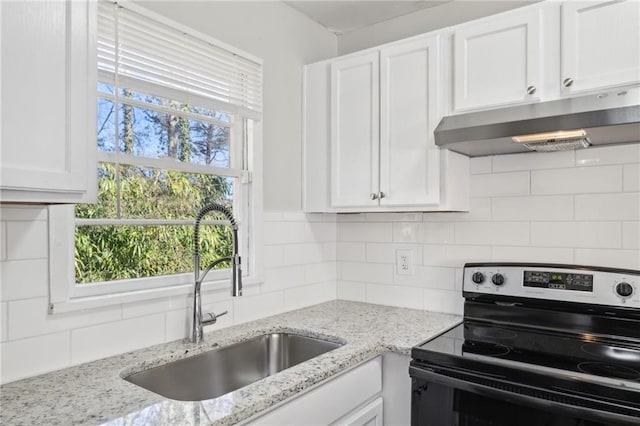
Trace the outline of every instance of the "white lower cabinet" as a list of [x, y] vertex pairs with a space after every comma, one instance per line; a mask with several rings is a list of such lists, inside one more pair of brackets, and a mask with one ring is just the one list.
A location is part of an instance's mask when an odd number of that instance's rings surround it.
[[383, 426], [383, 399], [379, 397], [367, 404], [335, 422], [333, 425], [338, 426]]
[[302, 394], [281, 403], [267, 413], [251, 419], [244, 423], [248, 425], [279, 426], [289, 426], [350, 425], [382, 425], [382, 400], [376, 405], [382, 391], [382, 356], [377, 357], [338, 375]]

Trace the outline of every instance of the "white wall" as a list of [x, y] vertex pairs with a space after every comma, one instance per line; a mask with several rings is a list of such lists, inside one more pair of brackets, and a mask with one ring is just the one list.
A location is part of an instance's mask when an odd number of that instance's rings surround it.
[[264, 60], [264, 201], [266, 210], [301, 210], [302, 205], [301, 196], [301, 139], [302, 65], [336, 56], [337, 43], [335, 35], [300, 13], [281, 2], [272, 1], [262, 2], [228, 1], [142, 1], [143, 5], [154, 11], [236, 47], [260, 57]]
[[[471, 211], [467, 213], [433, 213], [340, 215], [338, 219], [338, 298], [437, 311], [462, 313], [461, 285], [462, 269], [465, 262], [480, 261], [516, 261], [578, 264], [640, 269], [640, 144], [626, 145], [557, 153], [523, 154], [476, 158], [471, 160]], [[412, 250], [415, 270], [413, 276], [399, 275], [395, 268], [397, 249]]]
[[408, 14], [357, 30], [349, 32], [338, 37], [338, 54], [341, 55], [413, 36], [491, 15], [536, 2], [541, 0], [490, 1], [484, 0], [455, 0], [431, 8], [423, 9], [414, 13]]

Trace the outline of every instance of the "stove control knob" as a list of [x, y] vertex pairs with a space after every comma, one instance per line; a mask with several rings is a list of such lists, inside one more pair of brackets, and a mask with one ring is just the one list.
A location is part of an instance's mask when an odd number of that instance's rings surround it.
[[625, 298], [631, 296], [633, 293], [634, 289], [631, 285], [631, 284], [625, 282], [621, 282], [616, 285], [615, 290], [618, 295]]
[[499, 273], [497, 273], [492, 276], [491, 280], [494, 285], [499, 286], [503, 285], [505, 281], [505, 279], [503, 275]]
[[480, 284], [484, 282], [485, 278], [484, 274], [481, 272], [475, 272], [472, 276], [472, 281], [477, 284]]

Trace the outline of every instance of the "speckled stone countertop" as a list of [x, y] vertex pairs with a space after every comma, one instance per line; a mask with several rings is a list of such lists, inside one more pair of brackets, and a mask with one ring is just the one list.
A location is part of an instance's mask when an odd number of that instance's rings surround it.
[[[204, 342], [198, 345], [179, 341], [155, 346], [92, 362], [0, 386], [1, 425], [90, 425], [106, 423], [112, 425], [228, 425], [237, 423], [341, 371], [384, 352], [394, 352], [409, 355], [411, 347], [451, 327], [462, 320], [459, 316], [424, 311], [345, 301], [333, 301], [207, 333]], [[204, 401], [186, 402], [168, 399], [123, 380], [122, 376], [209, 350], [213, 347], [231, 344], [259, 335], [274, 332], [292, 332], [346, 343], [341, 347], [220, 397]]]

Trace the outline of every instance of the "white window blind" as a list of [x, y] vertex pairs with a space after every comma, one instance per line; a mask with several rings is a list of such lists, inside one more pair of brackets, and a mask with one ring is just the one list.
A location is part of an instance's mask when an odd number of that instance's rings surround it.
[[259, 61], [242, 55], [200, 34], [194, 37], [193, 32], [160, 21], [136, 12], [136, 6], [127, 2], [99, 1], [98, 67], [102, 80], [118, 80], [118, 86], [133, 88], [193, 105], [222, 110], [260, 120], [262, 105], [262, 65]]

